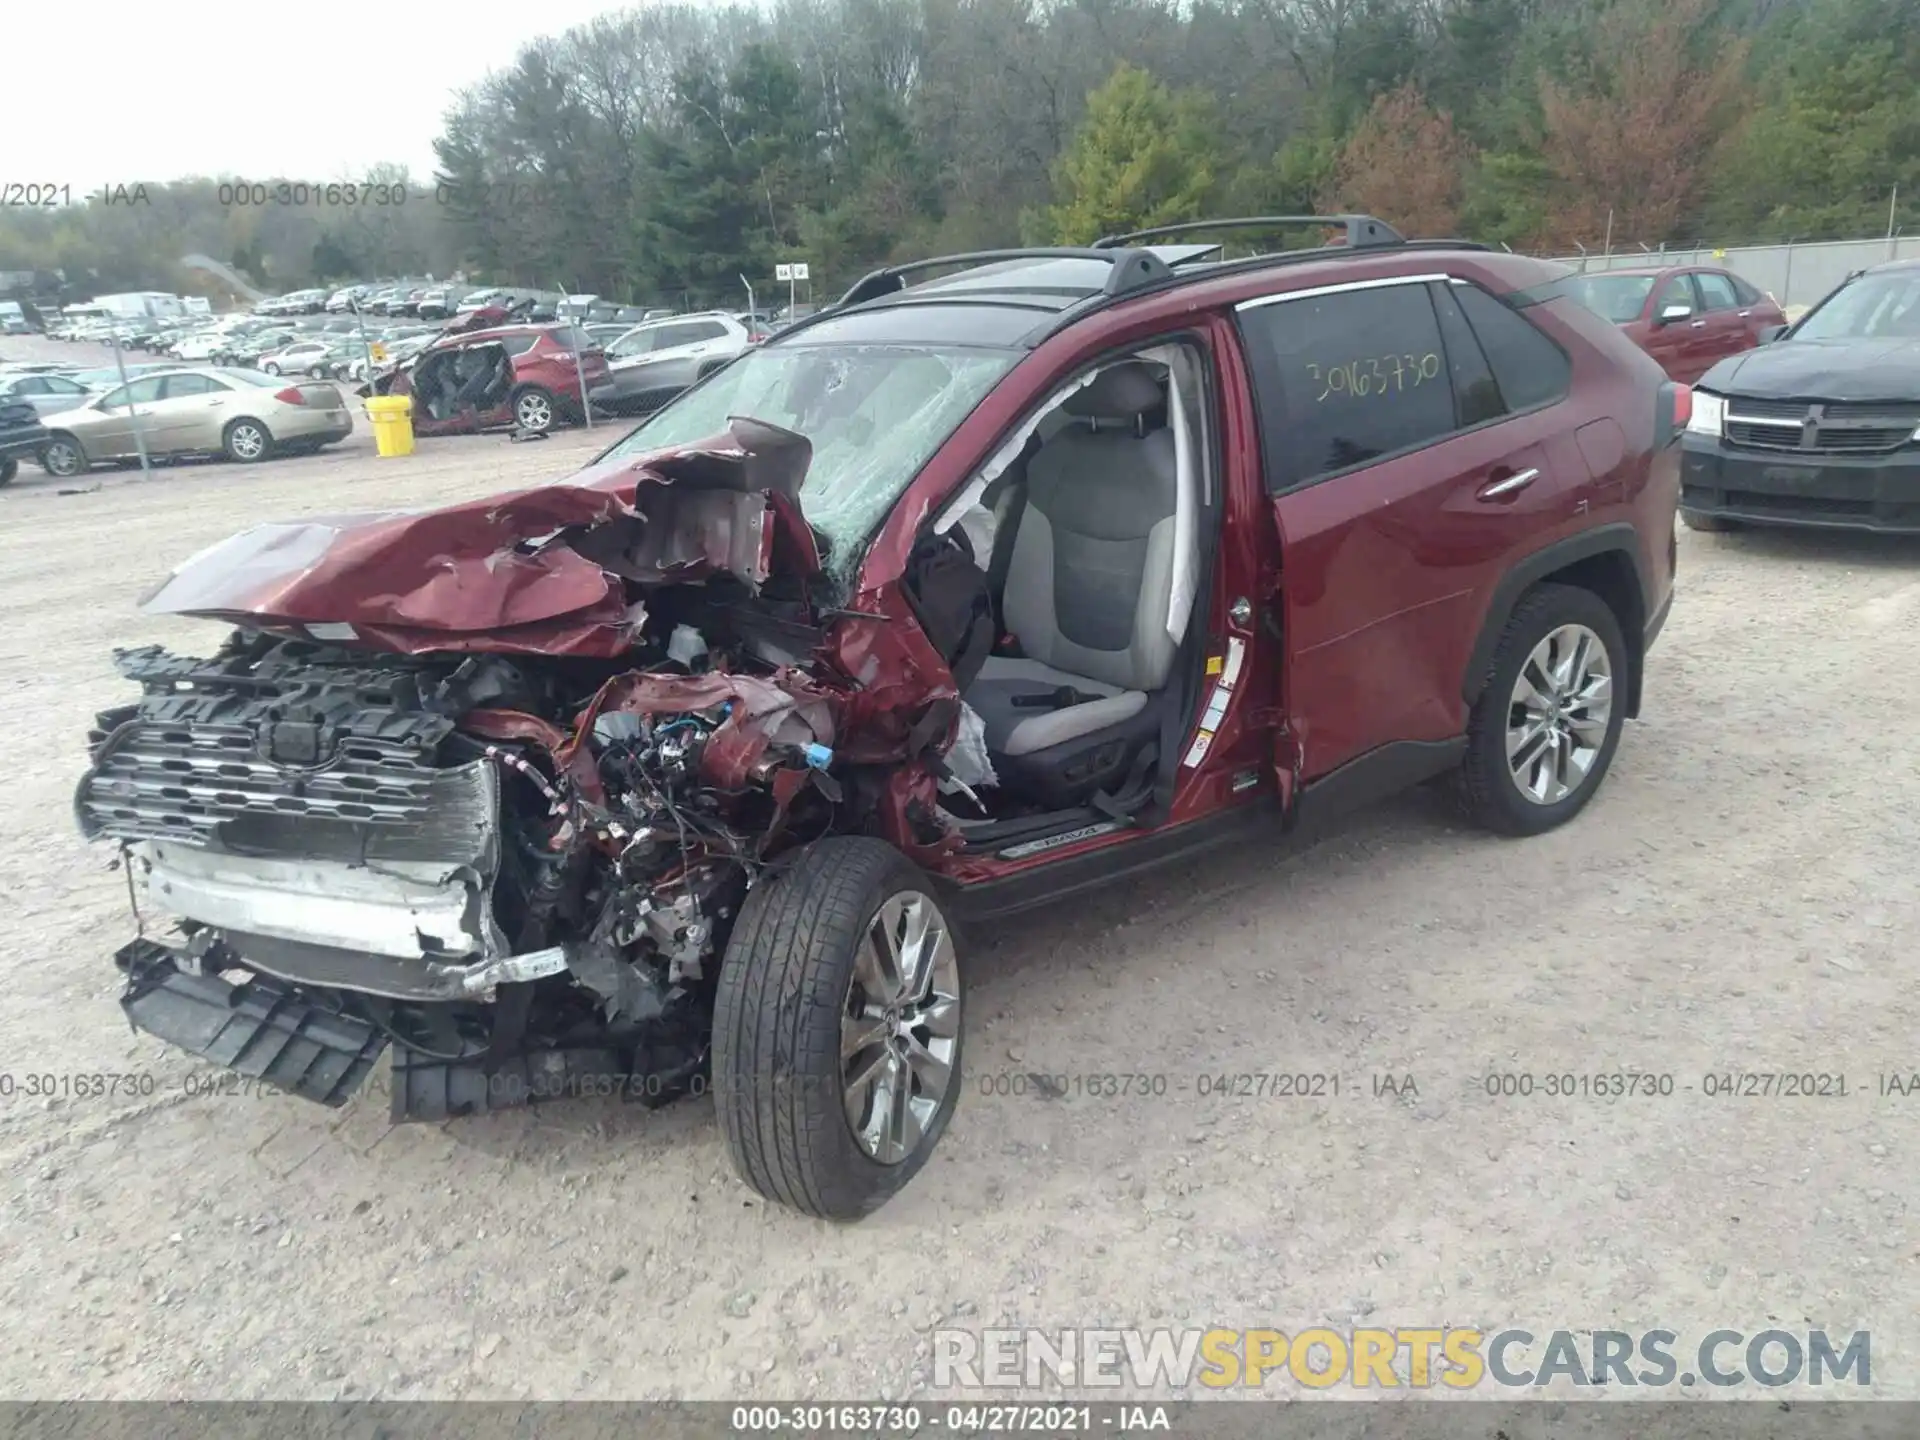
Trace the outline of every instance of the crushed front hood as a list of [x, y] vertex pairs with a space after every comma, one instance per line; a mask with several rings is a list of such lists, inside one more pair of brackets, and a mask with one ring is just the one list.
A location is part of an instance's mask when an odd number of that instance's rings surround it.
[[736, 418], [726, 434], [667, 453], [602, 463], [559, 482], [423, 511], [386, 511], [258, 525], [193, 556], [142, 599], [144, 612], [207, 618], [314, 639], [409, 653], [433, 651], [519, 653], [612, 657], [625, 652], [642, 613], [637, 600], [646, 587], [730, 573], [756, 589], [777, 571], [805, 583], [821, 568], [818, 552], [797, 500], [812, 453], [806, 437], [759, 422]]

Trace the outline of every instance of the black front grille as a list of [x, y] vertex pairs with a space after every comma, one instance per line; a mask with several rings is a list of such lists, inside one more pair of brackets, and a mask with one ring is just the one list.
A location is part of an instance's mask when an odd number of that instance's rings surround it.
[[1804, 432], [1803, 422], [1795, 420], [1793, 424], [1755, 424], [1730, 418], [1725, 422], [1725, 437], [1728, 443], [1743, 448], [1772, 449], [1800, 451]]
[[1741, 399], [1730, 403], [1730, 410], [1735, 404], [1742, 416], [1758, 419], [1773, 419], [1791, 421], [1797, 425], [1807, 418], [1810, 406], [1805, 402]]
[[1736, 399], [1729, 402], [1724, 431], [1727, 443], [1738, 448], [1807, 454], [1852, 455], [1887, 454], [1911, 444], [1920, 421], [1920, 404], [1877, 402], [1845, 402], [1817, 403]]

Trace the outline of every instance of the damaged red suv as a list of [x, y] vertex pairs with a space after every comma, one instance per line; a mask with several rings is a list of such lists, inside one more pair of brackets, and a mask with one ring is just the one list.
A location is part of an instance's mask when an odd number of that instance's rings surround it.
[[[579, 422], [586, 414], [586, 393], [606, 380], [609, 371], [604, 352], [580, 327], [564, 324], [469, 323], [454, 327], [408, 362], [374, 379], [367, 393], [412, 395], [412, 426], [417, 433], [428, 436], [512, 427], [525, 432], [544, 433], [563, 421]], [[481, 323], [506, 312], [490, 309], [475, 316]]]
[[1345, 244], [1220, 262], [1217, 248], [1122, 235], [1088, 249], [994, 252], [892, 267], [700, 383], [569, 480], [429, 511], [261, 526], [192, 559], [147, 597], [146, 611], [219, 619], [237, 628], [205, 659], [144, 648], [118, 657], [143, 696], [100, 715], [76, 806], [84, 833], [126, 847], [173, 931], [132, 940], [116, 954], [131, 1023], [198, 1055], [322, 1103], [341, 1104], [390, 1050], [394, 1116], [432, 1120], [576, 1093], [621, 1093], [651, 1104], [708, 1090], [746, 1183], [800, 1211], [847, 1220], [871, 1212], [925, 1163], [960, 1098], [969, 920], [1048, 902], [1236, 838], [1307, 827], [1393, 789], [1449, 774], [1471, 816], [1504, 835], [1538, 834], [1577, 815], [1606, 775], [1672, 594], [1679, 436], [1688, 396], [1612, 326], [1555, 289], [1565, 268], [1459, 243], [1409, 243], [1370, 217], [1336, 217]]

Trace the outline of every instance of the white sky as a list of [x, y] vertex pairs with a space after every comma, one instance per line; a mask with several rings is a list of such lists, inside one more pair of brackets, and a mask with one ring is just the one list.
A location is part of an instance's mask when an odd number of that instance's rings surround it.
[[531, 5], [495, 0], [386, 0], [380, 5], [319, 7], [254, 0], [194, 0], [186, 5], [93, 7], [68, 39], [68, 62], [9, 65], [0, 86], [0, 111], [12, 120], [5, 180], [71, 186], [75, 199], [109, 185], [201, 175], [327, 181], [354, 178], [372, 164], [387, 161], [409, 165], [417, 182], [431, 183], [433, 141], [456, 91], [509, 64], [523, 43], [631, 5], [618, 0], [543, 0]]

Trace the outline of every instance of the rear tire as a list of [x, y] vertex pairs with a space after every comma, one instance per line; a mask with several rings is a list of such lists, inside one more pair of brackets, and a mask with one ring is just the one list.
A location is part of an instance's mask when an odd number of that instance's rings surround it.
[[1737, 522], [1723, 517], [1684, 509], [1679, 512], [1682, 524], [1687, 528], [1698, 532], [1713, 533], [1721, 533], [1737, 529]]
[[39, 453], [39, 463], [49, 474], [59, 478], [70, 478], [84, 473], [89, 467], [90, 463], [80, 442], [69, 434], [55, 434]]
[[237, 463], [256, 463], [271, 458], [274, 451], [274, 442], [271, 434], [264, 423], [250, 418], [242, 418], [231, 422], [223, 432], [222, 445], [227, 458]]
[[513, 416], [517, 427], [531, 433], [545, 433], [554, 428], [558, 420], [557, 401], [552, 393], [540, 386], [528, 386], [516, 391], [512, 399]]
[[1577, 815], [1601, 785], [1616, 750], [1624, 721], [1631, 660], [1614, 612], [1597, 594], [1577, 587], [1547, 583], [1533, 588], [1516, 606], [1495, 649], [1489, 675], [1469, 718], [1467, 751], [1456, 781], [1463, 808], [1478, 825], [1507, 836], [1531, 836], [1557, 827]]
[[11, 457], [0, 459], [0, 488], [10, 484], [18, 477], [18, 460]]
[[767, 1198], [813, 1216], [844, 1221], [862, 1219], [903, 1188], [928, 1161], [960, 1098], [964, 975], [959, 941], [923, 874], [890, 845], [865, 837], [834, 837], [816, 843], [750, 890], [722, 960], [716, 998], [712, 1070], [719, 1118], [734, 1165], [747, 1184]]

